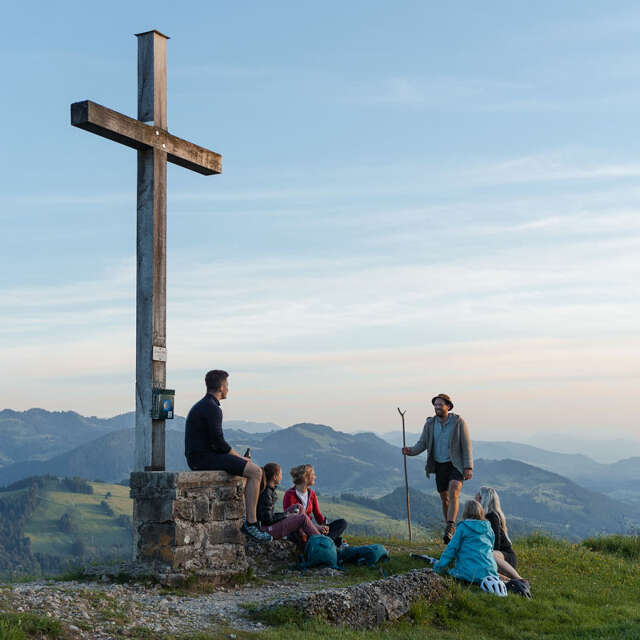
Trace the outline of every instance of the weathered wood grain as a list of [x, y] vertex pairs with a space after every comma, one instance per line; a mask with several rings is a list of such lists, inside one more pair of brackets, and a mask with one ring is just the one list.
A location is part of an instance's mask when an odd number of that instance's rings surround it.
[[156, 30], [137, 34], [138, 42], [138, 120], [145, 122], [153, 122], [154, 125], [163, 129], [167, 129], [167, 101], [166, 96], [167, 92], [166, 59], [166, 43], [169, 38]]
[[158, 127], [146, 124], [91, 101], [86, 100], [71, 104], [71, 121], [72, 125], [138, 150], [153, 148], [166, 152], [168, 161], [203, 175], [219, 174], [222, 170], [222, 155], [179, 138]]
[[136, 299], [136, 409], [134, 470], [143, 471], [151, 464], [152, 448], [152, 423], [151, 412], [152, 406], [153, 366], [152, 362], [153, 344], [153, 293], [154, 271], [153, 248], [154, 225], [153, 204], [154, 178], [154, 149], [148, 148], [138, 151], [137, 166], [137, 228], [136, 251], [137, 260]]

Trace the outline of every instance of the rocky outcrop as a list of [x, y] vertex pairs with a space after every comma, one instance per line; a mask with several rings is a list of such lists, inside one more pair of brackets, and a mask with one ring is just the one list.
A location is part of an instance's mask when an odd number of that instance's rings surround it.
[[284, 572], [295, 568], [299, 561], [297, 549], [295, 544], [285, 539], [273, 540], [266, 543], [260, 543], [251, 538], [246, 537], [245, 542], [245, 550], [248, 563], [255, 573], [259, 575], [270, 574], [276, 572]]
[[383, 579], [344, 588], [337, 588], [281, 600], [278, 606], [290, 606], [302, 611], [307, 615], [314, 615], [325, 619], [332, 623], [344, 625], [356, 629], [372, 628], [386, 621], [394, 620], [408, 613], [411, 604], [418, 599], [430, 602], [437, 600], [445, 593], [446, 588], [441, 578], [430, 569], [421, 569]]

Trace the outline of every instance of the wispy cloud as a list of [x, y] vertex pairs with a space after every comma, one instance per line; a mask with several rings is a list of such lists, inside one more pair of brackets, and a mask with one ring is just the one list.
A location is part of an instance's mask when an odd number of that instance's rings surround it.
[[[250, 203], [255, 206], [270, 201], [272, 209], [268, 212], [282, 214], [301, 205], [322, 209], [330, 202], [361, 211], [365, 207], [370, 208], [371, 204], [362, 204], [362, 195], [401, 196], [428, 194], [446, 189], [462, 188], [469, 189], [478, 186], [500, 186], [566, 182], [591, 183], [598, 181], [601, 191], [611, 193], [612, 185], [640, 177], [640, 164], [635, 162], [588, 160], [598, 156], [598, 150], [567, 148], [501, 159], [481, 157], [470, 157], [465, 164], [386, 163], [380, 162], [358, 166], [319, 168], [315, 171], [313, 183], [308, 181], [308, 175], [291, 167], [287, 181], [295, 182], [296, 186], [248, 186], [244, 183], [236, 184], [208, 184], [195, 190], [171, 190], [168, 196], [170, 206], [205, 206], [218, 203], [234, 206]], [[130, 205], [135, 202], [135, 192], [67, 193], [55, 192], [2, 197], [6, 213], [10, 212], [9, 205], [38, 206]], [[374, 172], [388, 177], [383, 183], [372, 183], [371, 176]], [[632, 183], [625, 187], [627, 194], [638, 193], [639, 189]], [[571, 198], [586, 198], [577, 185]], [[590, 190], [586, 196], [598, 198], [593, 192], [593, 184], [588, 184]], [[554, 194], [555, 203], [562, 201], [563, 195]], [[317, 184], [331, 182], [331, 190]], [[493, 200], [500, 207], [500, 198]], [[461, 203], [468, 207], [474, 203]], [[269, 181], [278, 179], [270, 176]]]
[[495, 100], [495, 93], [520, 96], [534, 89], [534, 85], [524, 82], [501, 81], [489, 78], [481, 79], [474, 77], [420, 77], [400, 75], [384, 77], [375, 84], [357, 84], [342, 94], [345, 101], [368, 105], [393, 105], [409, 107], [453, 107], [457, 109], [474, 109], [484, 102], [491, 99]]
[[545, 153], [514, 158], [501, 162], [466, 169], [465, 173], [476, 184], [505, 184], [583, 180], [605, 180], [631, 178], [637, 178], [640, 174], [640, 164], [634, 163], [623, 163], [610, 164], [575, 162], [569, 153], [561, 151]]

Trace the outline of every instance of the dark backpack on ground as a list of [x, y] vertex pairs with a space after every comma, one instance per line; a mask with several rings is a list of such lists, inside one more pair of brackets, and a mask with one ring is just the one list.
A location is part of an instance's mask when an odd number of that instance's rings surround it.
[[337, 550], [335, 544], [329, 537], [322, 535], [314, 535], [309, 538], [305, 545], [303, 559], [301, 565], [302, 570], [311, 567], [329, 567], [337, 569], [340, 568], [338, 564]]
[[371, 545], [353, 546], [349, 546], [341, 550], [339, 554], [340, 561], [344, 563], [353, 563], [357, 565], [365, 564], [370, 567], [374, 566], [380, 561], [384, 561], [389, 560], [389, 553], [383, 545], [379, 544], [369, 544]]

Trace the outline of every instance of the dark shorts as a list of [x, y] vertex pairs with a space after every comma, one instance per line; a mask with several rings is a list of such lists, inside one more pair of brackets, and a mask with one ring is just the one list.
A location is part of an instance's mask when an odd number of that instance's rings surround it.
[[463, 483], [463, 476], [457, 468], [449, 461], [448, 462], [440, 463], [436, 462], [436, 481], [437, 491], [441, 493], [448, 490], [449, 484], [451, 480], [457, 480]]
[[220, 454], [213, 452], [205, 452], [193, 453], [186, 459], [191, 470], [222, 470], [232, 475], [238, 476], [242, 476], [247, 462], [244, 458], [231, 454]]

